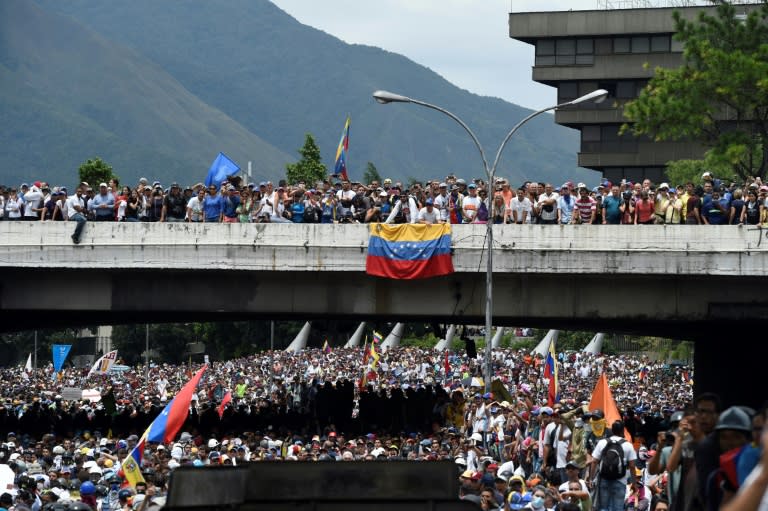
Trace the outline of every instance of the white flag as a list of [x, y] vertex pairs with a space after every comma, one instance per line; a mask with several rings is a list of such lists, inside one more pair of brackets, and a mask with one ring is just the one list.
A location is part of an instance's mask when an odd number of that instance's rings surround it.
[[32, 370], [32, 354], [30, 353], [27, 360], [25, 367], [25, 372], [30, 373]]
[[113, 350], [104, 355], [97, 360], [89, 372], [87, 376], [91, 376], [93, 374], [101, 374], [99, 375], [107, 374], [116, 361], [117, 355], [117, 350]]

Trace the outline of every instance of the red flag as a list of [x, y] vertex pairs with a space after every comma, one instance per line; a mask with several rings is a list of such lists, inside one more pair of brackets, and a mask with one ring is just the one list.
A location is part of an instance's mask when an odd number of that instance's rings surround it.
[[160, 442], [164, 443], [172, 441], [183, 425], [189, 413], [189, 408], [193, 395], [207, 365], [204, 365], [187, 384], [186, 384], [153, 422], [150, 426], [147, 438], [151, 442]]
[[449, 375], [451, 368], [449, 361], [449, 357], [448, 352], [447, 350], [445, 353], [445, 362], [444, 360], [445, 373], [446, 377]]
[[229, 390], [224, 396], [221, 403], [218, 408], [218, 413], [221, 420], [223, 417], [223, 415], [227, 404], [231, 402], [232, 398], [231, 392]]

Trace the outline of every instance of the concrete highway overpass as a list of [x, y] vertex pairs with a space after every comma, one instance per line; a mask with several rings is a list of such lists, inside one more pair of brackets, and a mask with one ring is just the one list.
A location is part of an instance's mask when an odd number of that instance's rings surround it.
[[[453, 226], [454, 275], [419, 281], [394, 281], [365, 275], [368, 225], [88, 223], [81, 245], [71, 244], [72, 223], [0, 222], [0, 300], [4, 330], [28, 329], [30, 325], [71, 326], [99, 321], [103, 324], [241, 319], [294, 319], [331, 318], [483, 324], [485, 291], [484, 225]], [[757, 335], [768, 323], [768, 295], [764, 291], [768, 273], [768, 240], [760, 228], [741, 226], [502, 226], [494, 226], [494, 324], [641, 334], [696, 340], [696, 389], [711, 386], [730, 399], [733, 392], [747, 392], [746, 379], [757, 371], [758, 358], [744, 353], [758, 353]]]

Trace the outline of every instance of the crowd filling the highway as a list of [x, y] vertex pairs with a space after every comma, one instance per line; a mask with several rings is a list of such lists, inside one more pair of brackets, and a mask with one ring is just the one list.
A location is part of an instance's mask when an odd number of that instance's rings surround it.
[[479, 179], [468, 181], [450, 174], [441, 180], [413, 183], [409, 186], [387, 179], [363, 183], [329, 177], [313, 183], [298, 182], [290, 185], [281, 179], [276, 186], [271, 182], [244, 183], [239, 176], [231, 176], [224, 182], [183, 186], [173, 182], [165, 188], [162, 183], [141, 178], [135, 187], [121, 185], [116, 179], [97, 184], [82, 182], [73, 190], [39, 181], [14, 187], [0, 186], [0, 220], [69, 221], [78, 222], [72, 240], [79, 244], [86, 221], [246, 223], [363, 223], [376, 222], [399, 223], [592, 224], [695, 224], [718, 225], [757, 224], [768, 221], [768, 187], [758, 178], [742, 183], [726, 183], [705, 171], [699, 183], [689, 182], [675, 186], [667, 183], [654, 184], [650, 181], [612, 183], [604, 179], [595, 187], [569, 181], [558, 186], [548, 183], [528, 181], [515, 188], [507, 179], [498, 178], [491, 184]]
[[[558, 354], [558, 397], [552, 400], [543, 357], [511, 348], [494, 349], [491, 360], [494, 385], [489, 393], [480, 379], [482, 361], [463, 354], [400, 346], [382, 352], [365, 348], [306, 349], [300, 352], [267, 351], [251, 356], [209, 364], [192, 398], [188, 417], [176, 437], [166, 443], [145, 443], [141, 468], [145, 482], [129, 486], [120, 467], [149, 425], [189, 380], [198, 367], [156, 364], [147, 369], [140, 366], [88, 377], [86, 369], [66, 368], [54, 376], [52, 366], [35, 370], [8, 367], [0, 370], [0, 485], [0, 509], [157, 509], [163, 506], [168, 483], [174, 469], [257, 463], [324, 462], [410, 460], [428, 470], [430, 461], [449, 460], [457, 465], [461, 498], [485, 510], [653, 510], [766, 509], [766, 456], [760, 447], [765, 411], [733, 406], [723, 410], [717, 394], [692, 395], [692, 369], [627, 355], [611, 356], [575, 352]], [[615, 410], [589, 406], [601, 381], [611, 388]], [[67, 388], [95, 389], [97, 398], [70, 401], [61, 396]]]

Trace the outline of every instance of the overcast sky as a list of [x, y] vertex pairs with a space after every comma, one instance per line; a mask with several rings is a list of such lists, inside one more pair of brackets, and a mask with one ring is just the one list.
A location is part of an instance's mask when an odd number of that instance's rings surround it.
[[[554, 88], [535, 83], [530, 79], [534, 56], [533, 46], [510, 39], [508, 29], [508, 14], [511, 8], [514, 12], [596, 9], [599, 0], [271, 0], [277, 5], [301, 22], [329, 33], [349, 43], [367, 44], [401, 54], [435, 71], [454, 84], [477, 94], [498, 97], [531, 109], [545, 108], [556, 103], [556, 92]], [[409, 91], [396, 91], [407, 95]]]

